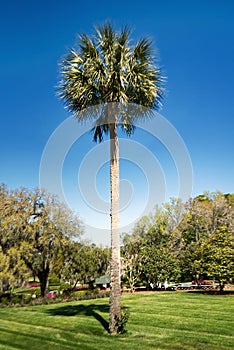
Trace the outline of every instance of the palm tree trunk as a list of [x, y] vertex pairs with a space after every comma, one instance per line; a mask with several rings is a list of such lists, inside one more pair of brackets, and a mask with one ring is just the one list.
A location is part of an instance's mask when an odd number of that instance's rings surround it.
[[120, 253], [119, 230], [119, 149], [117, 131], [117, 123], [109, 125], [110, 131], [110, 180], [111, 202], [111, 268], [110, 267], [111, 272], [110, 274], [111, 279], [110, 302], [109, 330], [110, 334], [114, 334], [118, 333], [119, 322], [121, 317], [121, 291], [120, 268]]

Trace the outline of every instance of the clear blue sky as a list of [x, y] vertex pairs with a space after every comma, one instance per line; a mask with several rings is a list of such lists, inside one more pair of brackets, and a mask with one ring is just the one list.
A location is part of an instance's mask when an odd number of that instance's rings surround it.
[[[234, 192], [234, 166], [233, 161], [234, 139], [233, 135], [234, 117], [234, 4], [232, 0], [214, 1], [159, 1], [155, 0], [142, 2], [121, 0], [113, 4], [109, 1], [47, 0], [42, 1], [20, 0], [1, 2], [0, 17], [0, 40], [1, 44], [0, 67], [1, 130], [0, 145], [0, 181], [12, 188], [23, 186], [31, 188], [39, 185], [39, 167], [43, 150], [50, 136], [59, 124], [69, 116], [54, 93], [59, 79], [58, 63], [69, 47], [74, 46], [76, 34], [83, 32], [92, 33], [93, 27], [108, 19], [114, 24], [117, 29], [126, 24], [133, 29], [132, 38], [137, 39], [149, 35], [154, 41], [160, 64], [167, 79], [164, 107], [160, 112], [177, 130], [184, 141], [191, 157], [194, 173], [193, 196], [208, 190], [212, 191], [219, 189], [225, 193]], [[71, 152], [65, 165], [64, 187], [69, 195], [73, 188], [82, 154], [89, 152], [89, 134], [81, 143]], [[158, 148], [160, 164], [164, 172], [169, 172], [167, 197], [174, 196], [173, 187], [173, 170], [167, 169], [168, 155], [163, 157]], [[74, 206], [86, 223], [95, 226], [88, 215], [83, 203], [73, 199]], [[101, 192], [108, 170], [106, 165], [100, 170], [97, 181], [97, 190]], [[144, 196], [141, 184], [141, 174], [132, 177], [135, 172], [133, 168], [129, 172], [132, 182], [140, 189], [139, 193]], [[87, 237], [104, 244], [108, 241], [106, 237], [87, 232]], [[101, 195], [107, 201], [108, 184]], [[128, 175], [123, 161], [122, 174], [126, 179]], [[140, 136], [136, 134], [135, 139], [139, 141]], [[95, 147], [90, 140], [90, 148]], [[157, 153], [156, 145], [153, 151]]]

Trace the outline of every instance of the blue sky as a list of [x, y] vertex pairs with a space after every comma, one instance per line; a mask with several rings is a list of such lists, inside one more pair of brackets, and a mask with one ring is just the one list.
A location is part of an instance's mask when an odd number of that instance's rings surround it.
[[[12, 188], [23, 186], [31, 188], [38, 186], [40, 161], [47, 141], [56, 128], [69, 116], [54, 93], [59, 80], [59, 72], [58, 63], [69, 47], [74, 46], [76, 35], [81, 32], [92, 33], [93, 27], [108, 19], [114, 24], [117, 29], [126, 24], [133, 28], [132, 39], [148, 36], [153, 39], [161, 67], [167, 79], [164, 105], [160, 112], [176, 129], [183, 139], [191, 158], [194, 173], [193, 186], [193, 196], [207, 190], [214, 191], [218, 189], [224, 192], [234, 192], [234, 168], [233, 159], [234, 139], [233, 135], [234, 117], [234, 106], [233, 102], [234, 86], [234, 4], [232, 0], [214, 1], [149, 1], [141, 2], [121, 0], [111, 6], [109, 1], [73, 1], [50, 0], [44, 1], [18, 0], [2, 2], [0, 14], [0, 35], [1, 45], [0, 66], [1, 126], [0, 149], [0, 181]], [[107, 216], [98, 219], [90, 213], [84, 201], [74, 197], [78, 168], [83, 156], [96, 146], [90, 141], [91, 136], [87, 134], [72, 147], [64, 164], [64, 189], [74, 209], [78, 211], [86, 224], [96, 226], [90, 220], [98, 220], [108, 222]], [[176, 172], [169, 155], [158, 141], [153, 145], [146, 134], [138, 132], [133, 139], [139, 143], [143, 137], [145, 146], [156, 154], [161, 167], [167, 178], [167, 188], [166, 199], [176, 194]], [[146, 192], [142, 171], [136, 172], [134, 165], [122, 160], [121, 175], [129, 181], [138, 189], [131, 198], [135, 203], [132, 210], [140, 217], [141, 211], [138, 206]], [[101, 197], [108, 202], [109, 185], [106, 180], [108, 176], [108, 165], [104, 164], [98, 173], [96, 187]], [[109, 234], [95, 235], [95, 230], [87, 229], [86, 235], [96, 242], [107, 243]], [[130, 184], [124, 191], [131, 193], [132, 189]]]

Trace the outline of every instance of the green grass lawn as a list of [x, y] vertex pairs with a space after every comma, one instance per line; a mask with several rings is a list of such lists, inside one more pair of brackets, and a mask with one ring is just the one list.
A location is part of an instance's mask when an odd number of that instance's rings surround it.
[[130, 316], [127, 326], [128, 333], [118, 336], [110, 336], [106, 330], [108, 323], [108, 299], [99, 299], [56, 304], [14, 308], [0, 308], [0, 349], [45, 350], [133, 350], [157, 349], [166, 350], [191, 350], [198, 349], [211, 350], [234, 349], [232, 313], [233, 309], [233, 296], [207, 295], [183, 292], [154, 292], [130, 295], [123, 295], [122, 301], [124, 305], [129, 308]]

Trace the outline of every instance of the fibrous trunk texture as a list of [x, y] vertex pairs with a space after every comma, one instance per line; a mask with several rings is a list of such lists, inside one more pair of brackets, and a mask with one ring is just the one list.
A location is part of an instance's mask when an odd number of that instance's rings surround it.
[[110, 131], [110, 179], [111, 201], [111, 266], [111, 277], [110, 304], [109, 332], [113, 334], [119, 333], [118, 332], [119, 323], [121, 315], [121, 291], [120, 268], [120, 253], [119, 230], [119, 150], [117, 130], [117, 122], [109, 125]]

